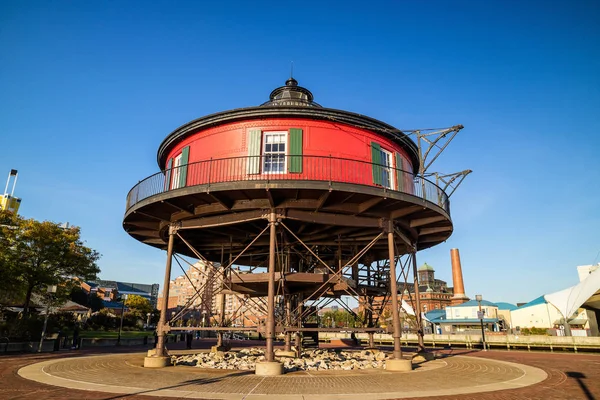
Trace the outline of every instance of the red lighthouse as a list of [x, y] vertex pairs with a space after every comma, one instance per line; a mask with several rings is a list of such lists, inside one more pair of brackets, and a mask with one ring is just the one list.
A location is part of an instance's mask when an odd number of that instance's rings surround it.
[[[258, 298], [267, 298], [267, 316], [265, 325], [248, 328], [263, 332], [267, 338], [265, 366], [257, 367], [257, 374], [276, 368], [272, 341], [278, 331], [286, 335], [286, 349], [290, 351], [291, 335], [325, 328], [308, 327], [307, 320], [323, 306], [339, 300], [341, 296], [352, 296], [368, 306], [374, 297], [399, 292], [396, 283], [396, 259], [401, 255], [415, 253], [446, 240], [452, 232], [448, 197], [443, 189], [423, 177], [418, 147], [407, 135], [392, 126], [363, 115], [324, 107], [314, 102], [312, 93], [291, 77], [284, 85], [272, 91], [268, 101], [260, 106], [236, 109], [201, 117], [178, 128], [165, 138], [158, 150], [160, 172], [141, 181], [128, 194], [123, 228], [133, 237], [147, 244], [168, 250], [164, 290], [168, 291], [172, 258], [179, 254], [202, 259], [214, 266], [222, 280], [221, 296], [241, 296], [246, 302]], [[396, 363], [390, 361], [388, 369], [402, 368], [398, 313], [393, 313]], [[163, 333], [178, 329], [170, 325], [163, 306], [159, 328], [158, 358], [163, 355]], [[363, 332], [376, 332], [368, 307]], [[221, 327], [209, 328], [220, 332], [230, 329], [223, 322]], [[398, 310], [396, 296], [392, 295], [393, 309]]]

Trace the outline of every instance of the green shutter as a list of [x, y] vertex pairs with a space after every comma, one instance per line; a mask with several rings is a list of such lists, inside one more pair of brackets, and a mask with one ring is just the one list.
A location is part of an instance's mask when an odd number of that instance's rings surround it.
[[178, 187], [181, 188], [186, 186], [187, 177], [187, 173], [189, 158], [189, 146], [187, 146], [182, 149], [181, 162], [180, 164], [179, 185]]
[[290, 173], [302, 173], [303, 147], [303, 130], [298, 128], [291, 128], [289, 131], [289, 156], [288, 169]]
[[371, 142], [372, 155], [372, 159], [373, 179], [374, 184], [382, 185], [382, 178], [381, 155], [381, 149], [380, 145], [374, 142]]
[[396, 152], [396, 178], [397, 190], [401, 192], [404, 192], [404, 183], [403, 160], [400, 154]]
[[165, 172], [165, 191], [166, 191], [170, 190], [171, 186], [171, 171], [172, 167], [173, 159], [169, 159], [167, 164], [167, 168]]
[[257, 129], [251, 129], [248, 133], [248, 151], [247, 174], [256, 174], [260, 173], [260, 166], [261, 144], [261, 131]]

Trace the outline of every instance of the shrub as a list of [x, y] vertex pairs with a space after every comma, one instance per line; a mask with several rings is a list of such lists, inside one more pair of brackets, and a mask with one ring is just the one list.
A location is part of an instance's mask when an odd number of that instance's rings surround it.
[[529, 328], [521, 328], [519, 332], [523, 335], [547, 335], [547, 329], [545, 328], [540, 328], [533, 327]]

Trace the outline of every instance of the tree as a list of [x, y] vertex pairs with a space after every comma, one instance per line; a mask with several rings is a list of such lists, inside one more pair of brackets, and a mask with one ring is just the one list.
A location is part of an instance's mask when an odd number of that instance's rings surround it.
[[15, 248], [15, 244], [20, 218], [11, 212], [7, 211], [0, 211], [0, 278], [0, 301], [7, 303], [12, 303], [24, 293], [19, 293], [19, 282], [18, 277], [15, 271], [15, 266], [14, 259], [16, 255]]
[[137, 295], [129, 295], [126, 299], [125, 304], [129, 309], [137, 311], [144, 316], [148, 313], [152, 313], [153, 309], [152, 305], [149, 300], [141, 296]]
[[100, 270], [96, 263], [100, 256], [98, 252], [84, 245], [78, 227], [63, 228], [59, 224], [47, 221], [42, 222], [32, 219], [24, 219], [11, 213], [0, 212], [0, 221], [9, 221], [11, 226], [0, 226], [0, 244], [3, 255], [0, 264], [0, 274], [8, 273], [14, 286], [11, 290], [22, 290], [25, 296], [24, 305], [24, 313], [28, 314], [32, 294], [36, 292], [44, 293], [48, 285], [56, 285], [65, 286], [73, 282], [73, 278], [94, 279]]
[[355, 316], [345, 310], [332, 310], [324, 313], [321, 317], [321, 322], [322, 326], [327, 327], [345, 327], [343, 326], [354, 327], [355, 325]]

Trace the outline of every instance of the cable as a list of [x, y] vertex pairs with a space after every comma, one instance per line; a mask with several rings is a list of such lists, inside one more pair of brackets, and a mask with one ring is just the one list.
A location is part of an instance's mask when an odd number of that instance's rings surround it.
[[597, 261], [599, 256], [600, 256], [600, 250], [599, 250], [593, 262], [592, 261], [592, 265]]

